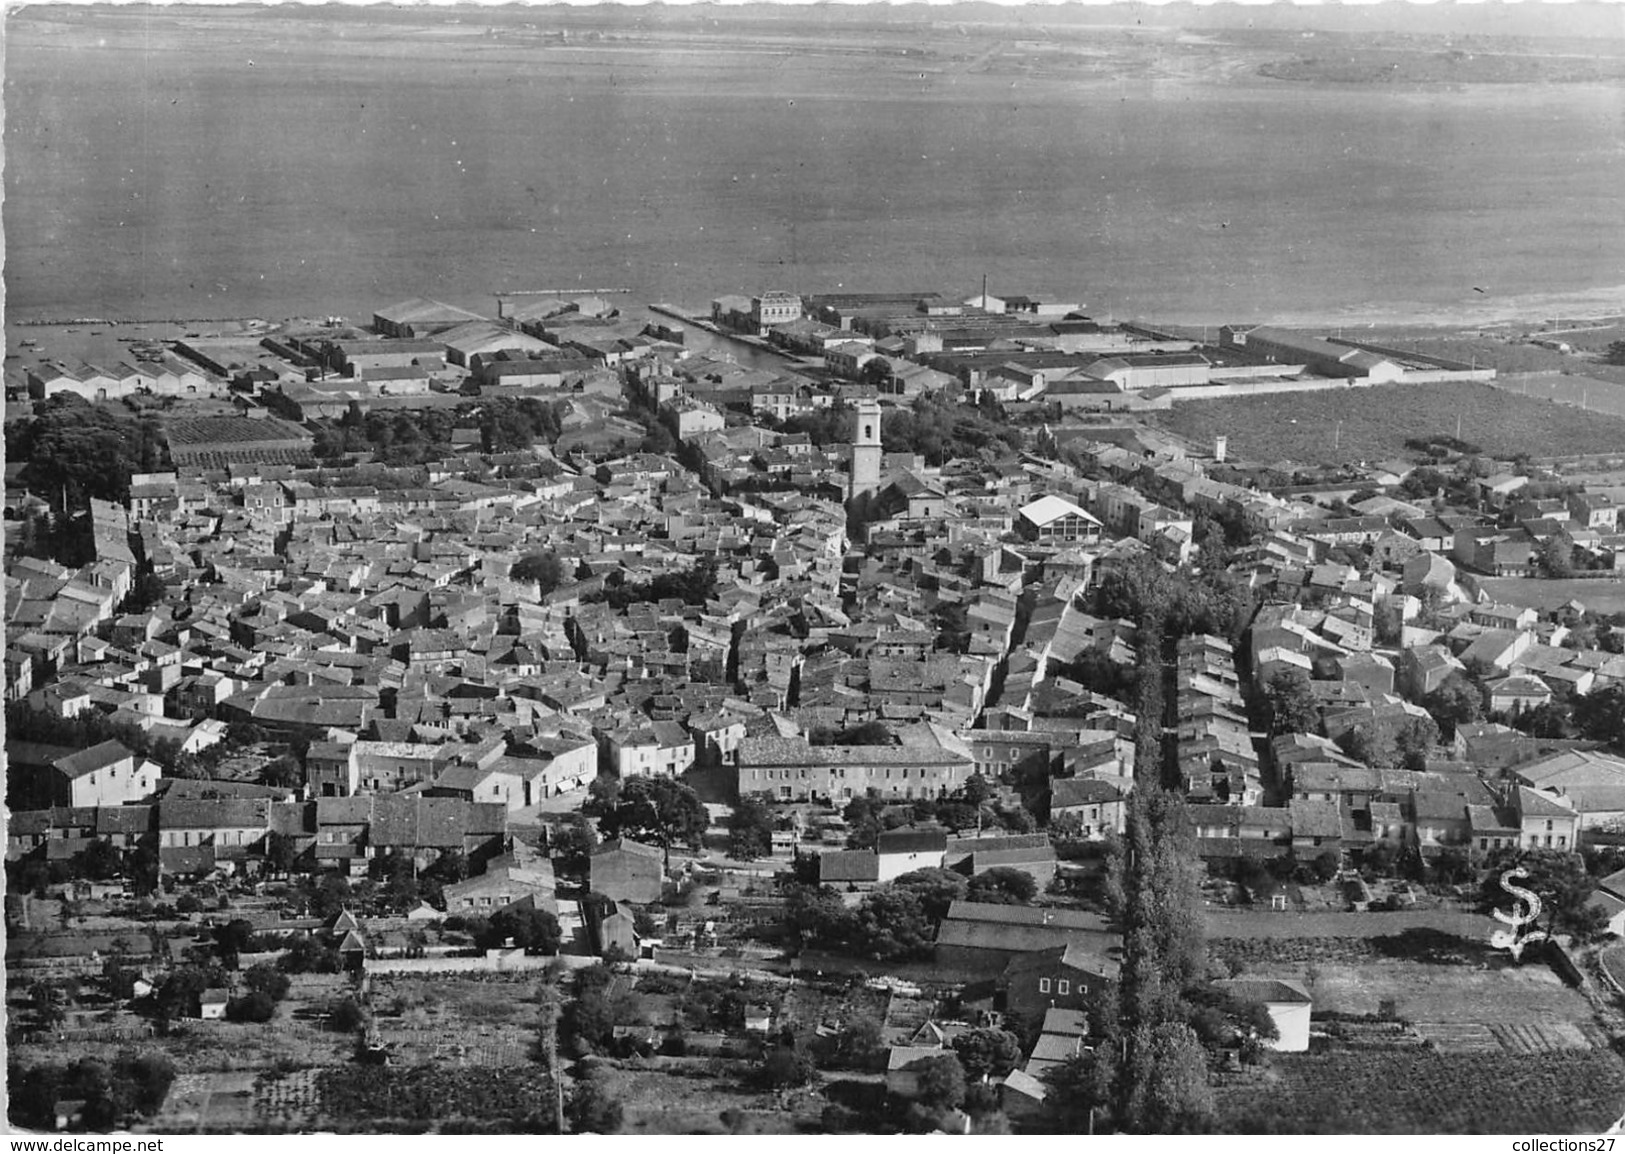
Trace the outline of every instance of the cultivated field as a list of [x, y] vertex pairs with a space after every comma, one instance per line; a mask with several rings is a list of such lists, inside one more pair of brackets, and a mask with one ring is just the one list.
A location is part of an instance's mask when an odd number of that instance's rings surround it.
[[1547, 610], [1576, 599], [1593, 612], [1611, 614], [1625, 611], [1625, 578], [1596, 580], [1553, 580], [1534, 578], [1481, 578], [1480, 584], [1495, 602]]
[[392, 1060], [404, 1065], [427, 1064], [486, 1067], [524, 1064], [536, 1039], [538, 1012], [534, 1000], [539, 975], [464, 977], [442, 974], [423, 978], [375, 976], [371, 988], [375, 1027], [381, 1040], [391, 1048]]
[[1625, 1112], [1625, 1060], [1606, 1050], [1528, 1054], [1443, 1054], [1424, 1050], [1394, 1051], [1365, 1050], [1277, 1056], [1264, 1074], [1226, 1081], [1217, 1092], [1223, 1128], [1236, 1133], [1442, 1133], [1524, 1133], [1569, 1134], [1602, 1132]]
[[625, 1112], [623, 1132], [630, 1135], [675, 1134], [720, 1134], [730, 1132], [721, 1119], [722, 1111], [737, 1111], [742, 1119], [735, 1123], [742, 1132], [781, 1134], [815, 1131], [824, 1100], [813, 1091], [796, 1091], [783, 1094], [752, 1089], [743, 1083], [752, 1063], [699, 1058], [661, 1058], [603, 1065], [609, 1090], [622, 1102]]
[[1480, 445], [1487, 454], [1509, 458], [1521, 453], [1537, 457], [1625, 451], [1625, 419], [1522, 396], [1474, 381], [1414, 386], [1399, 385], [1181, 403], [1157, 419], [1166, 429], [1209, 445], [1215, 435], [1228, 435], [1232, 457], [1259, 462], [1290, 460], [1307, 464], [1373, 461], [1408, 455], [1405, 440], [1435, 434], [1456, 435], [1459, 416], [1461, 438]]
[[[1505, 375], [1494, 382], [1495, 388], [1532, 399], [1559, 402], [1593, 412], [1616, 416], [1625, 416], [1625, 383], [1588, 376], [1579, 376], [1560, 373]], [[1620, 445], [1621, 452], [1625, 452], [1625, 445]]]
[[1600, 962], [1604, 970], [1621, 989], [1625, 991], [1625, 943], [1617, 943], [1605, 949], [1600, 956]]

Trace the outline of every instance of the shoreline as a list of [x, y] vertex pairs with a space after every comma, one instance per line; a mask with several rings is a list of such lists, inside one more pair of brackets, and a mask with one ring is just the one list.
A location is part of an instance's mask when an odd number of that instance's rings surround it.
[[[1419, 301], [1388, 301], [1304, 309], [1245, 309], [1217, 312], [1208, 307], [1122, 312], [1104, 303], [1102, 308], [1082, 310], [1098, 320], [1109, 312], [1117, 320], [1156, 326], [1211, 327], [1227, 324], [1268, 324], [1297, 329], [1363, 327], [1386, 330], [1397, 329], [1538, 328], [1556, 321], [1575, 325], [1625, 323], [1625, 288], [1624, 284], [1559, 292], [1522, 293], [1451, 305]], [[208, 316], [178, 308], [171, 318], [104, 315], [38, 317], [8, 301], [6, 329], [64, 328], [91, 325], [109, 327], [226, 325], [254, 323], [276, 327], [334, 312], [305, 306], [278, 318], [281, 308]], [[650, 293], [643, 299], [660, 302], [689, 319], [699, 315]], [[454, 303], [475, 297], [454, 292], [437, 294], [436, 298]], [[1108, 302], [1110, 292], [1098, 295]]]

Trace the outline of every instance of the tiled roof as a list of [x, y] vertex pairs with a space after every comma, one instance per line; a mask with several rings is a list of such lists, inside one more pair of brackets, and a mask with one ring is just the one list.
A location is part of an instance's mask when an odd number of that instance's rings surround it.
[[160, 829], [269, 828], [269, 802], [263, 799], [173, 800], [165, 799], [158, 804]]
[[1221, 980], [1213, 983], [1232, 996], [1243, 1000], [1268, 1004], [1312, 1004], [1313, 999], [1306, 989], [1296, 980], [1247, 977]]
[[826, 853], [819, 856], [819, 881], [825, 883], [871, 881], [878, 880], [878, 856], [873, 850], [852, 850]]
[[134, 756], [133, 752], [117, 740], [109, 740], [59, 759], [54, 764], [57, 769], [70, 779], [76, 779], [110, 766], [120, 761]]

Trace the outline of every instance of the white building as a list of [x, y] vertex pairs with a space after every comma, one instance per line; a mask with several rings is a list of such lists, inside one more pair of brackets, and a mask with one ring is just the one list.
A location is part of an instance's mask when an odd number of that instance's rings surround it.
[[1236, 978], [1214, 982], [1215, 986], [1233, 997], [1261, 1004], [1265, 1006], [1276, 1026], [1278, 1038], [1268, 1044], [1271, 1049], [1283, 1052], [1305, 1052], [1309, 1047], [1309, 1031], [1313, 1000], [1307, 990], [1296, 980], [1265, 978]]

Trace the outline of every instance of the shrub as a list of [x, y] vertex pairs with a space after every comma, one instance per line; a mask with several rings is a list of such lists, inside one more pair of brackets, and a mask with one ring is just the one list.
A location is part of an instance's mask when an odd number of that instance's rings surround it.
[[356, 1030], [365, 1022], [365, 1012], [354, 997], [345, 997], [330, 1005], [328, 1013], [328, 1027], [340, 1032], [351, 1032]]
[[255, 991], [245, 996], [229, 1000], [226, 1009], [226, 1016], [229, 1021], [260, 1023], [269, 1021], [275, 1015], [275, 1002], [270, 994], [260, 991]]

